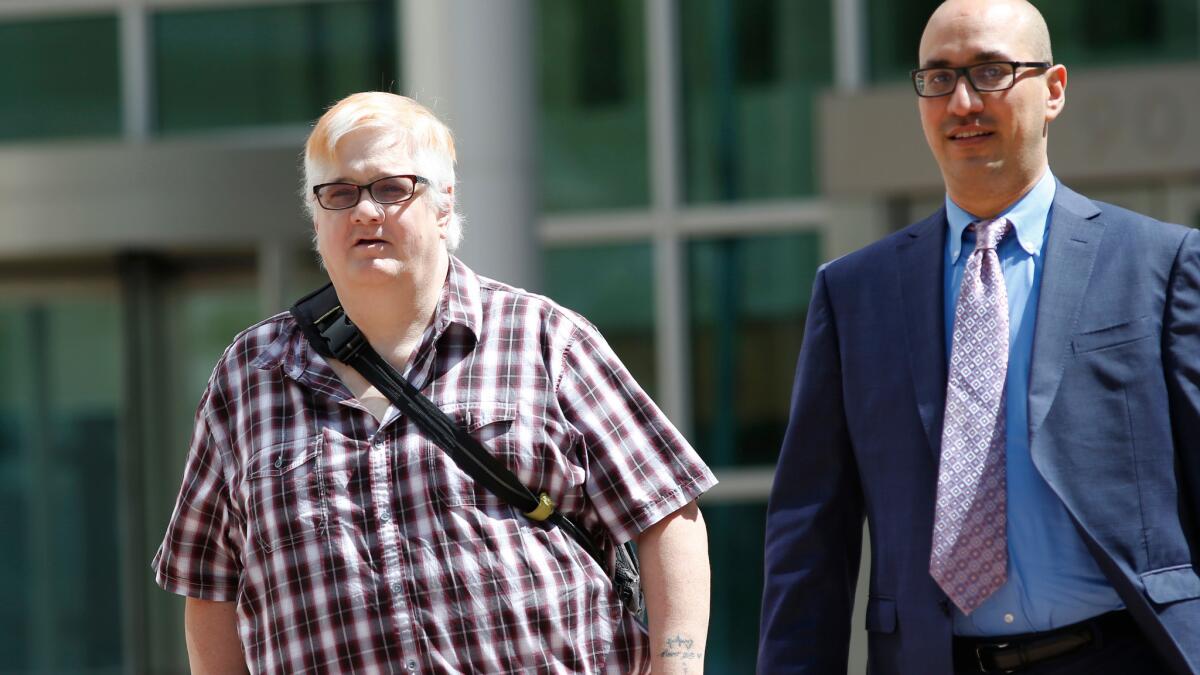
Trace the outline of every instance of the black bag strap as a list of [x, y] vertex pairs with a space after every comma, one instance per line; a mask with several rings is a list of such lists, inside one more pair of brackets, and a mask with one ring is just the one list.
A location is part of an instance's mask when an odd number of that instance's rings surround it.
[[457, 424], [402, 376], [371, 347], [363, 335], [343, 311], [332, 284], [328, 284], [298, 300], [290, 311], [313, 348], [324, 357], [332, 357], [352, 367], [380, 391], [455, 461], [461, 470], [530, 519], [548, 522], [560, 528], [572, 538], [606, 571], [609, 566], [599, 550], [583, 530], [556, 509], [553, 500], [544, 492], [536, 496], [500, 461], [493, 456], [478, 440]]

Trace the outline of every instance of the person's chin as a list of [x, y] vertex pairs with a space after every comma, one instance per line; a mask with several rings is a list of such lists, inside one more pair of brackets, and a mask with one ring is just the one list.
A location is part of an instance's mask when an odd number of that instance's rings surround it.
[[382, 283], [393, 280], [405, 271], [406, 265], [401, 261], [392, 258], [372, 256], [350, 261], [346, 268], [346, 276], [355, 283], [362, 284], [369, 284]]
[[954, 173], [979, 172], [993, 172], [1003, 167], [1004, 162], [993, 153], [973, 152], [952, 152], [944, 159], [947, 165]]

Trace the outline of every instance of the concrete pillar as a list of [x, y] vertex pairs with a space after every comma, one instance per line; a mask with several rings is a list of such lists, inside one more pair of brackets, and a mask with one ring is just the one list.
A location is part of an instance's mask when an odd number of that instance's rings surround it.
[[430, 107], [455, 133], [458, 160], [457, 185], [459, 210], [465, 217], [465, 235], [457, 254], [476, 271], [514, 285], [535, 290], [540, 289], [540, 248], [536, 235], [539, 200], [538, 196], [535, 69], [534, 64], [535, 17], [531, 0], [401, 0], [403, 82], [404, 92]]

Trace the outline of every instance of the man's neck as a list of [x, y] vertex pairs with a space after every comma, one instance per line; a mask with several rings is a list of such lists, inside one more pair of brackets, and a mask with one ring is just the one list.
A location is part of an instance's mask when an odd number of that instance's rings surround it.
[[448, 256], [443, 256], [428, 273], [399, 276], [386, 285], [354, 286], [337, 289], [339, 297], [348, 316], [362, 332], [374, 349], [398, 370], [402, 372], [425, 330], [433, 319], [444, 288], [449, 266]]
[[1048, 167], [1043, 165], [1041, 169], [1023, 178], [1007, 181], [994, 180], [988, 181], [946, 181], [947, 194], [952, 201], [961, 208], [974, 216], [984, 219], [993, 218], [1004, 212], [1016, 203], [1033, 189], [1041, 179]]

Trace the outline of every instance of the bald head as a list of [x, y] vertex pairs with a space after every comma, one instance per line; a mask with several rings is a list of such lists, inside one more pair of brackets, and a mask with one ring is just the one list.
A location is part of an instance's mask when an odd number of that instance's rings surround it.
[[[947, 0], [931, 15], [921, 39], [919, 59], [921, 69], [939, 69], [943, 84], [950, 81], [954, 89], [918, 99], [923, 131], [942, 172], [948, 195], [960, 206], [980, 217], [996, 214], [1028, 191], [1043, 175], [1048, 165], [1047, 141], [1050, 124], [1065, 107], [1066, 68], [1053, 64], [1047, 26], [1039, 11], [1026, 0]], [[1012, 75], [978, 89], [971, 73], [975, 67], [986, 67], [976, 73], [985, 78], [993, 71]]]
[[1049, 32], [1042, 14], [1028, 0], [947, 0], [938, 7], [931, 16], [921, 38], [919, 60], [925, 66], [937, 44], [947, 32], [962, 34], [980, 26], [1004, 26], [1009, 48], [1012, 52], [1012, 57], [1022, 60], [1053, 62]]

